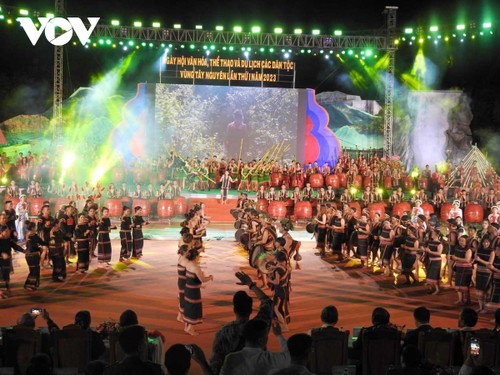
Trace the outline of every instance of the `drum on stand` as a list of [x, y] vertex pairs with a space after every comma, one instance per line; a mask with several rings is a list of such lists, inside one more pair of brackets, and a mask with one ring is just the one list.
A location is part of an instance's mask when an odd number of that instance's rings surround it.
[[244, 234], [245, 234], [245, 230], [243, 229], [238, 229], [235, 233], [235, 239], [237, 242], [241, 242], [241, 239]]

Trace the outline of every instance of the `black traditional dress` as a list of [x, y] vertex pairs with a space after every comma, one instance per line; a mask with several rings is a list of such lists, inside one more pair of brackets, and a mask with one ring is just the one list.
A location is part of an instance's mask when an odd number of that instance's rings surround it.
[[120, 228], [120, 237], [121, 247], [120, 256], [120, 260], [127, 259], [129, 258], [131, 254], [133, 249], [132, 234], [131, 232], [132, 220], [130, 216], [124, 216], [121, 221]]
[[413, 249], [417, 240], [417, 238], [407, 237], [405, 241], [405, 246], [408, 248], [405, 248], [402, 258], [402, 275], [410, 275], [413, 270], [413, 266], [416, 260], [417, 251]]
[[107, 263], [111, 262], [112, 250], [109, 232], [110, 233], [111, 222], [110, 218], [101, 218], [98, 227], [98, 261]]
[[189, 324], [194, 325], [203, 323], [203, 313], [201, 295], [201, 287], [202, 283], [196, 274], [190, 271], [186, 270], [186, 282], [184, 292], [184, 321]]
[[[468, 290], [471, 283], [472, 275], [472, 262], [460, 262], [456, 261], [455, 264], [455, 288], [459, 291], [463, 292]], [[468, 250], [468, 247], [462, 247], [457, 245], [455, 248], [455, 256], [461, 258], [465, 258], [466, 254]]]
[[0, 289], [5, 290], [9, 290], [10, 286], [10, 276], [12, 264], [11, 243], [11, 232], [7, 225], [2, 225], [0, 228]]
[[49, 251], [53, 266], [52, 279], [55, 281], [63, 281], [66, 277], [66, 264], [64, 254], [64, 244], [65, 238], [64, 233], [60, 230], [52, 231], [49, 246]]
[[[480, 291], [487, 292], [490, 286], [492, 278], [492, 271], [481, 263], [477, 263], [476, 278], [475, 288]], [[491, 254], [494, 250], [491, 247], [485, 248], [481, 245], [477, 251], [477, 257], [484, 261], [488, 262], [490, 258]]]
[[134, 224], [132, 235], [133, 233], [133, 242], [132, 257], [137, 258], [142, 257], [142, 253], [144, 241], [143, 236], [142, 226], [145, 222], [142, 216], [136, 215], [133, 218], [133, 226]]
[[[442, 260], [441, 256], [431, 255], [433, 254], [428, 254], [428, 259], [426, 267], [426, 283], [435, 285], [439, 283], [441, 272]], [[440, 241], [430, 240], [427, 246], [432, 252], [437, 252], [438, 248], [441, 243]]]
[[186, 284], [186, 268], [185, 266], [181, 264], [181, 261], [182, 255], [179, 259], [177, 266], [178, 280], [178, 285], [179, 307], [179, 312], [184, 315], [184, 296]]
[[42, 240], [36, 232], [26, 238], [26, 247], [25, 256], [29, 269], [29, 273], [23, 288], [35, 290], [39, 287], [40, 281], [40, 255], [42, 246], [48, 246], [48, 243], [42, 241]]
[[75, 229], [76, 249], [78, 258], [77, 259], [77, 271], [84, 272], [89, 269], [90, 259], [90, 251], [89, 228], [87, 224], [76, 225], [78, 226]]

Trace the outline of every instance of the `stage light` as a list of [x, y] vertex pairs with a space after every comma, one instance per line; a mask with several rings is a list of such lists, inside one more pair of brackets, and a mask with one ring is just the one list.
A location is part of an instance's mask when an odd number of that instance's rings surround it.
[[290, 55], [288, 52], [285, 52], [283, 56], [284, 56], [285, 59], [289, 59]]
[[342, 31], [340, 30], [334, 30], [334, 35], [337, 36], [342, 36]]
[[238, 33], [242, 32], [242, 27], [240, 26], [234, 26], [233, 29], [234, 32]]
[[271, 47], [269, 50], [270, 52], [274, 52], [275, 50], [275, 49]]
[[19, 12], [20, 15], [27, 16], [29, 15], [29, 11], [25, 9], [20, 9]]
[[465, 30], [465, 26], [466, 27], [464, 24], [460, 24], [456, 26], [456, 30]]
[[225, 47], [224, 45], [222, 48], [223, 51], [226, 51], [227, 49], [226, 45]]
[[312, 31], [312, 35], [320, 35], [320, 30], [316, 29], [313, 29]]
[[205, 53], [206, 56], [209, 56], [210, 54], [210, 50], [206, 50]]
[[447, 37], [449, 36], [445, 37], [445, 41], [448, 42], [449, 41], [449, 37]]
[[129, 41], [128, 44], [130, 46], [134, 46], [135, 42], [134, 44], [134, 41]]
[[351, 195], [355, 195], [357, 193], [357, 189], [355, 187], [351, 187], [350, 191]]
[[203, 29], [202, 25], [196, 25], [195, 28], [197, 30], [202, 30]]
[[13, 22], [12, 19], [7, 19], [7, 23], [10, 24], [14, 23]]
[[71, 166], [75, 160], [75, 154], [71, 151], [66, 151], [63, 156], [61, 164], [61, 165], [64, 171], [65, 170], [71, 167]]
[[260, 33], [261, 31], [261, 27], [259, 26], [255, 26], [251, 27], [251, 32], [254, 33]]
[[147, 43], [143, 42], [140, 44], [144, 47], [147, 45], [145, 44]]
[[383, 195], [383, 191], [384, 192], [382, 188], [378, 188], [377, 191], [377, 193], [381, 195], [382, 193]]
[[244, 53], [245, 58], [249, 59], [247, 58], [249, 58], [249, 53], [250, 52], [246, 51]]
[[174, 24], [173, 27], [175, 29], [181, 29], [181, 24]]
[[184, 43], [183, 45], [182, 43], [180, 46], [181, 49], [184, 49], [185, 47]]
[[[126, 47], [125, 45], [123, 48], [123, 51], [127, 51], [128, 49], [127, 45]], [[87, 45], [86, 46], [88, 49]]]
[[431, 26], [429, 30], [432, 32], [437, 32], [439, 30], [438, 26]]
[[142, 27], [142, 22], [138, 21], [134, 21], [136, 22], [133, 22], [133, 26], [136, 27]]
[[191, 49], [195, 49], [195, 45], [193, 44], [192, 44], [188, 47]]
[[324, 50], [320, 50], [319, 53], [322, 54], [324, 53]]
[[8, 180], [6, 176], [3, 176], [1, 180], [2, 184], [5, 184], [3, 185], [7, 184]]
[[46, 18], [50, 18], [51, 19], [55, 17], [56, 16], [52, 13], [46, 13]]
[[234, 47], [233, 46], [229, 46], [229, 49], [230, 51], [234, 51]]
[[259, 52], [263, 52], [261, 53], [265, 52], [265, 48], [261, 47], [259, 50], [261, 51]]
[[118, 20], [111, 20], [111, 25], [114, 26], [118, 26], [120, 25], [120, 21]]
[[412, 34], [413, 32], [413, 28], [405, 28], [404, 33], [407, 34]]
[[416, 190], [414, 189], [413, 188], [410, 192], [411, 195], [415, 195], [416, 194]]
[[303, 30], [302, 32], [302, 29], [298, 28], [296, 29], [294, 29], [294, 34], [298, 35], [302, 34]]
[[283, 29], [280, 27], [276, 27], [278, 28], [274, 28], [274, 33], [277, 34], [281, 34], [283, 33]]
[[365, 56], [370, 57], [374, 54], [373, 53], [372, 50], [369, 49], [365, 51]]
[[224, 27], [219, 25], [220, 26], [217, 26], [215, 27], [216, 31], [223, 31], [224, 29]]
[[102, 45], [104, 44], [104, 40], [100, 39], [99, 38], [98, 42], [101, 46]]
[[211, 45], [210, 48], [210, 50], [215, 50], [216, 48], [216, 46], [215, 45]]
[[423, 38], [420, 38], [418, 42], [421, 44], [423, 44], [424, 40]]
[[325, 55], [325, 59], [329, 59], [330, 56], [327, 54]]
[[153, 22], [152, 25], [153, 28], [160, 28], [161, 26], [160, 22]]
[[490, 22], [487, 22], [483, 23], [482, 27], [485, 29], [490, 29], [492, 27], [492, 23]]
[[348, 53], [348, 55], [353, 55], [354, 54], [353, 50], [349, 50]]
[[150, 49], [151, 48], [155, 46], [154, 45], [151, 41], [149, 44]]
[[5, 16], [4, 18], [4, 15], [0, 15], [0, 20], [4, 20]]

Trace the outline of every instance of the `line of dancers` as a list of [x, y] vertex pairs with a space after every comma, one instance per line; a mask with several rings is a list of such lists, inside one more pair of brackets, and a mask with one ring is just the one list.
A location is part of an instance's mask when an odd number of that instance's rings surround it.
[[[62, 207], [55, 217], [51, 213], [49, 202], [45, 202], [38, 217], [25, 221], [22, 227], [25, 248], [21, 247], [22, 242], [18, 242], [18, 234], [16, 228], [16, 215], [13, 211], [11, 201], [5, 201], [5, 210], [0, 213], [0, 294], [1, 298], [7, 298], [10, 294], [10, 275], [13, 270], [12, 251], [25, 253], [25, 257], [30, 271], [24, 285], [25, 290], [34, 291], [40, 287], [41, 268], [52, 269], [52, 281], [61, 282], [65, 280], [67, 275], [67, 267], [72, 265], [70, 257], [77, 256], [75, 271], [79, 273], [87, 273], [92, 258], [97, 258], [98, 267], [108, 268], [111, 264], [112, 252], [112, 247], [110, 239], [110, 231], [119, 228], [111, 223], [108, 208], [102, 207], [99, 211], [96, 203], [89, 199], [82, 212], [78, 213], [74, 202]], [[142, 227], [150, 223], [142, 217], [142, 207], [136, 206], [132, 217], [130, 207], [124, 207], [119, 226], [121, 247], [119, 261], [128, 264], [134, 259], [142, 258], [144, 244]]]
[[387, 213], [382, 218], [379, 213], [370, 214], [368, 210], [363, 210], [359, 220], [353, 216], [351, 207], [344, 205], [341, 209], [328, 205], [323, 205], [314, 219], [316, 226], [315, 230], [317, 254], [324, 257], [328, 248], [339, 263], [350, 258], [360, 258], [362, 267], [373, 267], [374, 272], [383, 268], [385, 276], [404, 275], [408, 284], [420, 283], [419, 274], [421, 270], [425, 273], [425, 281], [429, 288], [429, 293], [439, 294], [443, 285], [456, 288], [458, 296], [457, 304], [471, 304], [470, 287], [475, 288], [479, 312], [500, 307], [500, 240], [499, 223], [485, 220], [479, 230], [473, 225], [464, 226], [461, 216], [450, 218], [442, 225], [435, 215], [428, 220], [422, 213], [412, 216], [410, 212], [401, 217]]
[[300, 262], [302, 258], [300, 252], [301, 242], [294, 239], [290, 232], [293, 228], [293, 222], [289, 219], [275, 222], [268, 216], [259, 216], [259, 212], [251, 208], [245, 208], [245, 197], [243, 193], [238, 201], [237, 208], [230, 210], [236, 220], [235, 226], [238, 230], [236, 236], [239, 241], [248, 252], [250, 266], [257, 270], [257, 276], [261, 283], [261, 289], [269, 288], [273, 294], [273, 307], [275, 315], [283, 331], [287, 331], [291, 319], [289, 309], [291, 288], [292, 263], [295, 263], [295, 269], [301, 269]]

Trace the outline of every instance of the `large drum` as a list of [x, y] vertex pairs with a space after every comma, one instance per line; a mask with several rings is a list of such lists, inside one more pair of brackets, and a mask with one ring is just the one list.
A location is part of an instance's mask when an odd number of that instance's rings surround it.
[[271, 173], [270, 180], [271, 186], [276, 187], [280, 187], [283, 183], [283, 175], [284, 174], [275, 172], [276, 173]]
[[281, 201], [271, 201], [269, 205], [267, 211], [272, 218], [275, 219], [283, 219], [286, 217], [287, 211], [287, 207], [285, 202]]
[[310, 202], [306, 201], [300, 201], [302, 202], [297, 202], [294, 207], [294, 215], [296, 220], [299, 219], [310, 219], [312, 216], [312, 206]]
[[104, 206], [108, 208], [110, 217], [120, 217], [122, 212], [122, 203], [120, 199], [106, 199], [104, 203]]
[[245, 247], [247, 247], [250, 241], [250, 236], [248, 232], [246, 232], [242, 229], [236, 231], [235, 235], [235, 237], [237, 232], [239, 237], [239, 242]]
[[351, 208], [355, 208], [356, 210], [355, 214], [354, 212], [354, 217], [358, 219], [362, 218], [361, 217], [362, 212], [361, 207], [359, 202], [350, 202], [349, 205]]
[[29, 210], [30, 216], [38, 216], [40, 213], [43, 206], [43, 202], [46, 200], [43, 198], [28, 198], [27, 201], [29, 204]]
[[303, 180], [298, 179], [296, 178], [292, 178], [291, 181], [291, 188], [300, 187], [298, 188], [302, 189], [304, 184], [303, 185]]
[[269, 203], [267, 199], [260, 199], [257, 201], [256, 210], [259, 211], [267, 211]]
[[484, 217], [484, 211], [481, 205], [479, 204], [474, 203], [470, 203], [466, 206], [464, 214], [465, 218], [465, 222], [470, 223], [480, 223], [483, 221]]
[[235, 240], [238, 242], [240, 242], [242, 236], [245, 232], [245, 230], [243, 229], [238, 229], [237, 231], [236, 229], [235, 236]]
[[347, 187], [347, 177], [345, 173], [339, 173], [338, 176], [340, 184], [340, 187], [345, 188]]
[[173, 198], [174, 210], [174, 214], [177, 216], [185, 215], [187, 211], [187, 205], [185, 197], [181, 196], [177, 196]]
[[354, 179], [353, 186], [359, 189], [362, 187], [362, 182], [363, 176], [357, 174]]
[[392, 211], [392, 215], [398, 215], [400, 218], [407, 212], [411, 213], [412, 208], [409, 202], [401, 202], [395, 204]]
[[422, 177], [418, 179], [418, 188], [421, 189], [428, 190], [428, 179], [423, 177]]
[[326, 176], [326, 185], [327, 187], [331, 185], [333, 189], [339, 189], [340, 185], [340, 180], [338, 175], [333, 174]]
[[413, 180], [411, 176], [407, 176], [403, 178], [403, 188], [406, 190], [411, 190], [415, 187], [414, 186]]
[[385, 176], [384, 179], [384, 187], [387, 191], [388, 190], [392, 189], [392, 177], [390, 176]]
[[312, 188], [318, 188], [323, 187], [324, 183], [324, 178], [322, 174], [316, 173], [318, 174], [311, 174], [309, 178], [309, 182]]
[[133, 202], [133, 211], [135, 214], [135, 207], [138, 206], [142, 207], [143, 213], [143, 215], [141, 216], [149, 217], [151, 213], [151, 208], [149, 200], [143, 199], [134, 199]]
[[382, 203], [372, 203], [368, 205], [369, 215], [371, 219], [373, 219], [375, 214], [379, 214], [381, 218], [384, 216], [385, 212], [385, 205]]
[[174, 215], [174, 204], [173, 200], [167, 199], [161, 199], [163, 200], [158, 200], [157, 209], [157, 214], [159, 219], [168, 219], [173, 217]]
[[423, 202], [425, 203], [422, 203], [421, 207], [424, 212], [424, 214], [428, 221], [430, 218], [430, 216], [434, 214], [434, 209], [433, 205], [428, 202]]
[[440, 215], [441, 221], [446, 222], [448, 219], [448, 215], [453, 206], [452, 203], [448, 202], [441, 204], [441, 208]]
[[363, 187], [365, 187], [365, 188], [369, 186], [371, 187], [372, 185], [371, 177], [369, 176], [364, 176], [363, 179]]

